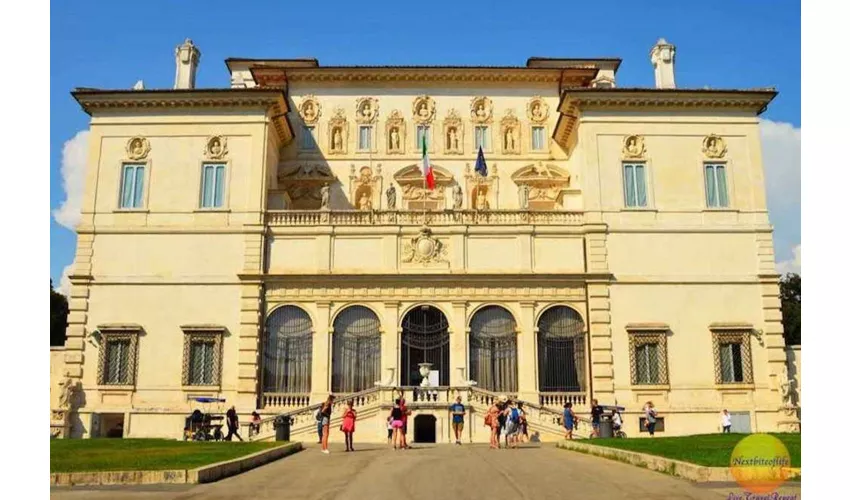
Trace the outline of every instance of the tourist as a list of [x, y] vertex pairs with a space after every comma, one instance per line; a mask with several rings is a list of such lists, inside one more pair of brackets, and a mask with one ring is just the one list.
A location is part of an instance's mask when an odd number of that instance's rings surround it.
[[520, 413], [520, 418], [521, 432], [520, 437], [523, 442], [528, 442], [530, 439], [528, 433], [528, 424], [525, 410], [524, 410], [522, 402], [518, 402], [517, 406]]
[[354, 451], [353, 444], [353, 434], [355, 430], [356, 412], [354, 409], [354, 399], [348, 401], [347, 406], [343, 414], [342, 421], [341, 430], [345, 435], [346, 452], [350, 451]]
[[501, 410], [497, 402], [494, 402], [487, 411], [484, 422], [486, 426], [490, 427], [490, 448], [495, 449], [499, 448], [499, 436], [498, 417], [501, 412]]
[[400, 407], [402, 414], [402, 424], [401, 433], [402, 449], [411, 449], [407, 441], [406, 437], [408, 429], [408, 417], [411, 413], [406, 404], [406, 400], [402, 397], [399, 399], [400, 403]]
[[252, 411], [252, 419], [250, 428], [251, 432], [255, 435], [259, 433], [260, 427], [261, 418], [257, 411]]
[[732, 421], [731, 416], [728, 412], [727, 409], [723, 409], [721, 416], [721, 424], [723, 433], [730, 433], [731, 429]]
[[234, 434], [240, 441], [244, 441], [241, 437], [238, 432], [238, 416], [235, 410], [235, 406], [231, 406], [231, 407], [226, 413], [226, 421], [228, 429], [228, 433], [224, 440], [231, 441]]
[[455, 436], [457, 445], [461, 445], [461, 435], [463, 430], [464, 424], [465, 408], [461, 401], [462, 401], [461, 396], [457, 396], [456, 401], [453, 405], [450, 406], [450, 410], [452, 417], [452, 426]]
[[645, 419], [645, 425], [648, 431], [650, 436], [654, 436], [655, 429], [657, 420], [657, 412], [652, 401], [648, 401], [644, 407]]
[[601, 417], [604, 411], [602, 407], [598, 403], [597, 399], [593, 399], [591, 403], [591, 414], [592, 432], [591, 437], [599, 437], [599, 432]]
[[505, 433], [507, 416], [509, 410], [508, 406], [509, 402], [508, 398], [505, 395], [500, 398], [499, 410], [499, 414], [497, 418], [498, 423], [497, 440], [501, 448], [501, 437], [504, 433], [505, 436], [506, 448], [508, 444], [508, 440], [506, 432]]
[[334, 395], [329, 395], [320, 409], [322, 430], [321, 447], [321, 452], [325, 454], [329, 454], [328, 446], [328, 442], [331, 416], [335, 397]]
[[318, 409], [317, 407], [314, 417], [317, 423], [317, 429], [318, 439], [317, 443], [320, 444], [322, 443], [323, 429], [322, 407], [320, 406]]
[[575, 426], [576, 420], [575, 414], [572, 409], [572, 402], [568, 402], [564, 405], [563, 420], [563, 424], [565, 428], [566, 432], [565, 438], [571, 440], [573, 439], [573, 430]]
[[395, 449], [403, 448], [403, 436], [402, 432], [403, 422], [403, 412], [401, 406], [401, 399], [396, 399], [390, 415], [391, 426], [393, 430], [392, 441], [394, 450]]
[[393, 436], [392, 416], [388, 416], [387, 419], [387, 436], [388, 444], [392, 444]]
[[514, 401], [509, 400], [505, 412], [505, 428], [506, 448], [516, 448], [519, 437], [521, 426], [521, 419], [519, 410]]
[[622, 418], [618, 410], [614, 409], [612, 417], [612, 424], [614, 436], [617, 437], [622, 428]]

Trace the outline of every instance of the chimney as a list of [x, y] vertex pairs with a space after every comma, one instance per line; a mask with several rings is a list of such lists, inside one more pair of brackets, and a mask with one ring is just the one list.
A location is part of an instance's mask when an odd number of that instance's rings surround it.
[[184, 43], [178, 46], [175, 51], [176, 57], [176, 71], [174, 89], [191, 89], [195, 88], [195, 79], [200, 58], [200, 52], [197, 47], [193, 44], [192, 40], [187, 38]]
[[655, 75], [655, 86], [659, 89], [672, 89], [676, 88], [674, 77], [675, 46], [669, 43], [662, 37], [652, 49], [650, 53], [650, 58], [654, 67]]

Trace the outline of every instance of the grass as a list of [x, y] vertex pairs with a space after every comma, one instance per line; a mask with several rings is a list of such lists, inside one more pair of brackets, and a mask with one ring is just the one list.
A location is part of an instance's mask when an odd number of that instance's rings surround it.
[[118, 471], [147, 470], [189, 469], [240, 457], [285, 444], [278, 442], [189, 442], [161, 439], [63, 439], [50, 441], [50, 472]]
[[[613, 438], [584, 440], [580, 442], [596, 445], [654, 455], [704, 466], [717, 467], [729, 467], [733, 450], [736, 445], [746, 434], [713, 434], [673, 437], [661, 437], [634, 439], [619, 439]], [[801, 468], [801, 435], [797, 433], [770, 433], [785, 444], [791, 459], [791, 467]]]

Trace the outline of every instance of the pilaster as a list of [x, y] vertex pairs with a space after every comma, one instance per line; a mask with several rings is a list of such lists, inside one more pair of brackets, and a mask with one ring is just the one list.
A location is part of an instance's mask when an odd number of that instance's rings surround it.
[[330, 372], [331, 368], [330, 337], [333, 333], [330, 324], [330, 313], [331, 301], [320, 301], [316, 303], [317, 311], [314, 325], [311, 380], [312, 386], [312, 404], [324, 401], [329, 393]]
[[400, 357], [399, 346], [401, 331], [399, 316], [399, 311], [400, 303], [397, 301], [389, 301], [384, 303], [384, 313], [385, 325], [383, 325], [381, 339], [381, 382], [396, 385], [400, 385], [399, 361]]
[[451, 304], [452, 308], [450, 316], [447, 318], [450, 326], [450, 363], [451, 367], [450, 376], [450, 385], [457, 387], [463, 385], [469, 379], [468, 366], [468, 355], [467, 351], [468, 341], [468, 331], [466, 325], [467, 301], [453, 301]]
[[244, 282], [241, 286], [240, 313], [240, 323], [238, 341], [238, 367], [237, 400], [236, 405], [241, 408], [256, 407], [259, 388], [259, 357], [261, 336], [260, 331], [260, 321], [261, 283], [256, 282]]
[[536, 402], [538, 400], [537, 393], [536, 369], [537, 365], [536, 358], [535, 341], [536, 329], [534, 324], [536, 303], [532, 301], [521, 301], [520, 308], [517, 357], [518, 369], [518, 388], [519, 398], [528, 401]]
[[589, 323], [590, 323], [589, 334], [591, 383], [592, 397], [597, 399], [604, 404], [613, 404], [614, 392], [614, 372], [613, 361], [609, 287], [608, 283], [588, 283], [587, 287], [588, 295]]

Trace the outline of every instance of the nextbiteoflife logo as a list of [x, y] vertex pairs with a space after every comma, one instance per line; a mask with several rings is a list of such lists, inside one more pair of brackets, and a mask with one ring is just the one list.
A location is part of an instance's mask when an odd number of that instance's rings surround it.
[[792, 468], [789, 452], [783, 443], [776, 437], [765, 434], [756, 434], [745, 437], [737, 444], [732, 453], [730, 466], [732, 474], [738, 484], [746, 491], [753, 494], [763, 494], [773, 492], [791, 476]]

